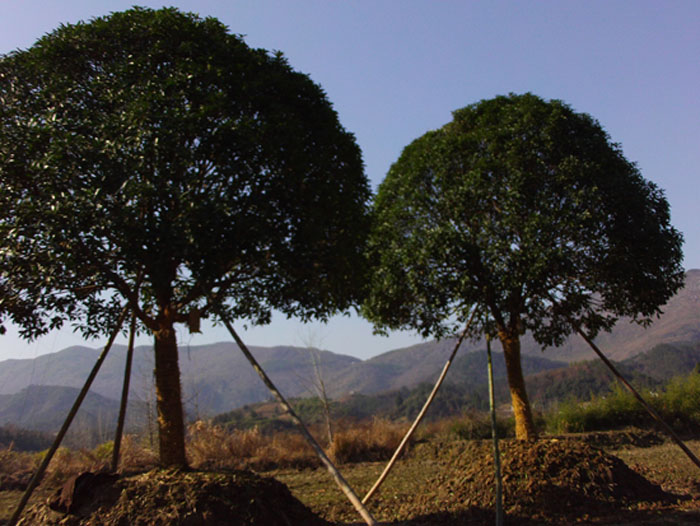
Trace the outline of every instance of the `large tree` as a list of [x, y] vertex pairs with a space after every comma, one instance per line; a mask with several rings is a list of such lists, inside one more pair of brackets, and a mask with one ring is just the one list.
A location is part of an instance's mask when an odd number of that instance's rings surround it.
[[364, 313], [380, 327], [417, 329], [425, 336], [444, 336], [456, 330], [477, 309], [472, 335], [487, 333], [501, 340], [505, 356], [518, 439], [536, 436], [520, 363], [520, 335], [529, 330], [542, 346], [558, 346], [572, 331], [583, 330], [592, 336], [611, 327], [621, 315], [646, 324], [683, 284], [681, 236], [669, 223], [669, 206], [661, 190], [644, 178], [595, 120], [557, 100], [545, 101], [531, 94], [503, 96], [483, 101], [454, 112], [453, 121], [417, 139], [406, 147], [380, 186], [374, 205], [375, 225], [369, 241], [374, 266]]
[[291, 69], [282, 55], [251, 48], [216, 20], [182, 13], [174, 9], [152, 10], [137, 8], [87, 22], [60, 27], [28, 48], [0, 57], [0, 325], [12, 320], [28, 339], [70, 322], [87, 337], [111, 332], [124, 304], [137, 315], [142, 330], [153, 333], [161, 464], [185, 465], [183, 420], [175, 324], [183, 323], [196, 332], [200, 319], [220, 314], [258, 324], [269, 322], [272, 309], [303, 319], [322, 318], [355, 304], [363, 275], [363, 245], [368, 226], [367, 203], [370, 193], [355, 138], [344, 130], [321, 88], [304, 75]]

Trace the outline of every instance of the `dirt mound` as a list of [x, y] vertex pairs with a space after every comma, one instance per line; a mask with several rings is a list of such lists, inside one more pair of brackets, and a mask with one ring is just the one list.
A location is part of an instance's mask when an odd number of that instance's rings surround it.
[[[645, 502], [668, 502], [676, 499], [625, 465], [623, 461], [585, 443], [572, 440], [543, 440], [532, 442], [510, 440], [500, 442], [503, 480], [503, 502], [506, 513], [511, 516], [527, 517], [533, 521], [592, 516], [608, 513], [613, 509]], [[456, 511], [468, 508], [492, 509], [495, 499], [493, 454], [490, 442], [463, 442], [452, 446], [450, 451], [439, 456], [441, 465], [437, 476], [426, 485], [431, 491], [419, 497], [426, 509], [435, 507], [444, 511]]]
[[[188, 526], [211, 525], [241, 526], [245, 525], [284, 526], [297, 525], [324, 526], [329, 524], [318, 517], [291, 495], [286, 486], [271, 478], [264, 478], [247, 471], [213, 472], [168, 470], [154, 470], [146, 473], [124, 477], [88, 477], [82, 480], [90, 480], [90, 486], [82, 484], [81, 495], [74, 495], [68, 502], [70, 513], [55, 511], [47, 505], [37, 505], [28, 509], [19, 524], [23, 525], [102, 526], [168, 526], [173, 525]], [[49, 501], [52, 507], [59, 509], [66, 501], [65, 489]], [[72, 491], [81, 485], [79, 480]]]
[[[657, 431], [651, 430], [645, 430], [634, 428], [628, 428], [628, 429], [609, 431], [590, 432], [585, 435], [585, 442], [590, 445], [607, 450], [614, 449], [641, 448], [645, 448], [659, 445], [664, 443], [668, 439], [665, 435]], [[581, 434], [557, 437], [566, 440], [581, 440]]]

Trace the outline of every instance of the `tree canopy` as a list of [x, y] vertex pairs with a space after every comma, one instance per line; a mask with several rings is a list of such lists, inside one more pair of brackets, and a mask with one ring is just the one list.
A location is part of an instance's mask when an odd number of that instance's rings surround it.
[[[352, 135], [343, 129], [323, 90], [303, 74], [294, 71], [281, 54], [250, 48], [218, 21], [169, 9], [154, 10], [138, 8], [82, 23], [62, 26], [30, 47], [0, 57], [0, 326], [9, 319], [19, 326], [22, 335], [31, 339], [69, 321], [88, 337], [110, 332], [124, 303], [137, 314], [141, 327], [156, 336], [156, 370], [160, 347], [168, 339], [166, 355], [178, 362], [172, 324], [185, 323], [196, 332], [200, 320], [222, 310], [226, 316], [266, 324], [273, 309], [302, 319], [323, 318], [356, 304], [363, 277], [363, 244], [368, 226], [367, 203], [370, 193], [359, 150]], [[164, 463], [184, 463], [184, 453], [177, 460]]]
[[[501, 338], [509, 367], [509, 384], [519, 383], [524, 406], [529, 410], [519, 367], [519, 336], [528, 329], [542, 346], [560, 345], [571, 332], [581, 328], [593, 336], [612, 327], [618, 318], [624, 315], [645, 324], [660, 312], [660, 307], [683, 285], [682, 237], [670, 224], [669, 206], [661, 190], [643, 177], [592, 116], [575, 112], [560, 100], [546, 101], [532, 94], [499, 96], [455, 111], [452, 122], [419, 138], [406, 147], [381, 184], [374, 204], [375, 224], [370, 240], [370, 251], [374, 266], [364, 313], [380, 328], [411, 328], [427, 336], [446, 336], [464, 325], [473, 307], [479, 308], [480, 321], [472, 326], [472, 334], [486, 333]], [[521, 436], [533, 433], [521, 427]]]

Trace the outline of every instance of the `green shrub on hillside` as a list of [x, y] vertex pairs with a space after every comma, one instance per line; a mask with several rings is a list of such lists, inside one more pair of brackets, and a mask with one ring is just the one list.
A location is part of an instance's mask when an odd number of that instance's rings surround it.
[[[646, 427], [654, 424], [654, 420], [634, 396], [617, 383], [609, 395], [593, 397], [588, 403], [573, 399], [559, 405], [558, 409], [551, 412], [546, 419], [547, 430], [553, 433], [598, 431], [624, 428], [629, 426]], [[700, 430], [700, 374], [693, 373], [689, 375], [675, 378], [660, 392], [646, 390], [640, 393], [644, 398], [661, 416], [671, 426], [678, 431], [694, 432]]]
[[661, 404], [660, 411], [669, 425], [680, 431], [694, 431], [700, 429], [700, 374], [694, 372], [687, 376], [674, 378], [669, 382], [661, 399]]

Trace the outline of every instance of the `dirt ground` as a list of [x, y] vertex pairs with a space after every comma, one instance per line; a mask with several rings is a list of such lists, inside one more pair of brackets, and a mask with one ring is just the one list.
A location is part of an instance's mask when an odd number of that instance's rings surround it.
[[78, 526], [83, 525], [122, 526], [168, 526], [172, 525], [193, 526], [201, 525], [224, 526], [288, 526], [292, 524], [323, 526], [329, 523], [314, 514], [294, 497], [284, 485], [271, 478], [261, 477], [250, 472], [205, 472], [155, 469], [145, 473], [123, 477], [108, 475], [89, 475], [87, 482], [68, 485], [61, 496], [58, 491], [44, 503], [30, 507], [17, 524], [25, 526], [44, 525]]
[[[700, 524], [700, 472], [671, 446], [654, 434], [634, 433], [551, 438], [534, 442], [501, 441], [500, 450], [502, 465], [505, 524], [519, 526], [585, 524], [605, 526], [660, 526]], [[194, 471], [154, 470], [128, 476], [86, 476], [64, 491], [63, 499], [57, 491], [42, 493], [24, 513], [21, 525], [111, 526], [152, 525], [264, 525], [268, 526], [358, 524], [359, 517], [323, 470], [274, 471], [274, 478], [241, 471]], [[430, 440], [415, 445], [367, 507], [381, 523], [410, 526], [467, 524], [494, 525], [495, 482], [492, 444], [488, 441]], [[383, 467], [382, 463], [342, 465], [343, 473], [355, 488], [367, 488]], [[10, 505], [20, 492], [0, 492], [0, 499], [12, 493], [13, 498], [0, 500], [0, 505]]]
[[[700, 511], [700, 494], [687, 492], [669, 492], [628, 467], [621, 459], [591, 445], [589, 441], [550, 439], [529, 443], [510, 441], [504, 442], [500, 450], [503, 476], [503, 505], [508, 525], [565, 524], [624, 524], [647, 525], [700, 523], [700, 513], [687, 513]], [[427, 490], [415, 498], [414, 507], [428, 511], [427, 515], [404, 523], [413, 525], [444, 524], [493, 524], [493, 509], [495, 502], [495, 483], [492, 450], [489, 444], [472, 442], [450, 447], [448, 452], [440, 452], [438, 473], [427, 481]], [[671, 521], [670, 513], [679, 512]]]

